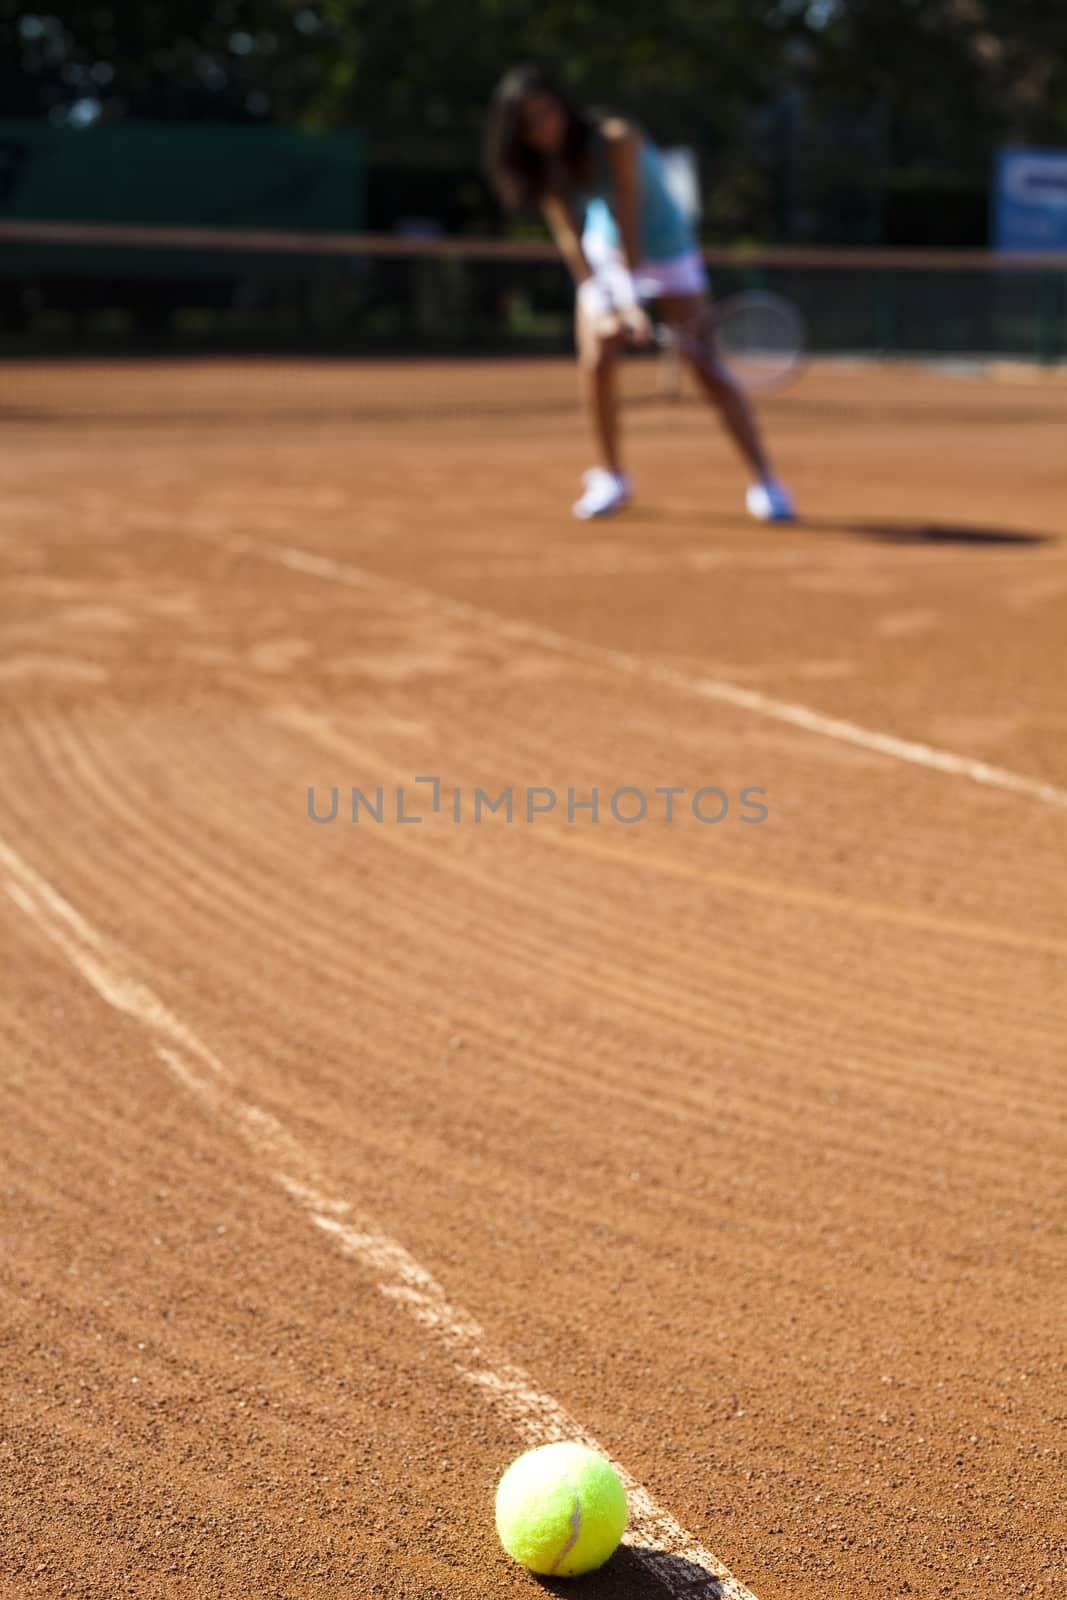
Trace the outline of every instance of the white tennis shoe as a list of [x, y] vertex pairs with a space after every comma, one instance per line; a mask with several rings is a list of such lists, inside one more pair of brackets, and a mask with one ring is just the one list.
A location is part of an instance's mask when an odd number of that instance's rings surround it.
[[791, 497], [783, 485], [775, 479], [768, 478], [749, 487], [746, 494], [746, 508], [752, 517], [760, 522], [788, 523], [796, 520], [796, 513]]
[[572, 507], [575, 517], [585, 520], [609, 515], [619, 510], [629, 502], [632, 491], [629, 478], [624, 474], [597, 467], [583, 473], [584, 492]]

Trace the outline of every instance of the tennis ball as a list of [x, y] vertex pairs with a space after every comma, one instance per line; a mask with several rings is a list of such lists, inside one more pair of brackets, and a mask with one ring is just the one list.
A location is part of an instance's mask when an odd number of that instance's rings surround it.
[[612, 1465], [594, 1451], [578, 1443], [553, 1443], [531, 1450], [512, 1462], [498, 1484], [495, 1504], [496, 1526], [504, 1550], [523, 1566], [538, 1575], [575, 1576], [599, 1568], [615, 1552], [626, 1526], [628, 1511], [624, 1488]]

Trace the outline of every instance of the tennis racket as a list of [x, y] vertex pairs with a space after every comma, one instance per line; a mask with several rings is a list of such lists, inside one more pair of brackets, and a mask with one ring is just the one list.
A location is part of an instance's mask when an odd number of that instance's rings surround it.
[[[769, 291], [741, 291], [715, 304], [715, 326], [718, 345], [723, 359], [739, 385], [748, 392], [765, 392], [783, 388], [798, 378], [806, 361], [806, 330], [802, 316], [793, 303]], [[680, 394], [681, 383], [680, 356], [690, 353], [703, 354], [703, 346], [679, 328], [662, 325], [656, 328], [656, 340], [664, 354], [660, 391], [663, 395]]]

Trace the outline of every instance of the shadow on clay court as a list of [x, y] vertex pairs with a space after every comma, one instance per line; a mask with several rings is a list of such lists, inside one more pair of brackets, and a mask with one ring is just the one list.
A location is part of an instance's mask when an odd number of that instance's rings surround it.
[[812, 525], [816, 531], [822, 528], [900, 544], [922, 544], [926, 543], [1011, 546], [1026, 547], [1055, 542], [1054, 536], [1029, 531], [979, 527], [974, 525], [902, 520], [855, 522], [834, 520], [817, 522]]
[[[801, 516], [793, 526], [766, 528], [767, 535], [774, 538], [790, 532], [806, 536], [830, 533], [879, 540], [886, 543], [921, 545], [942, 544], [1028, 548], [1060, 542], [1057, 535], [1026, 530], [911, 519], [884, 519], [858, 520]], [[701, 524], [736, 528], [742, 523], [751, 528], [742, 513], [676, 512], [643, 504], [636, 504], [625, 513], [625, 521], [661, 523], [677, 522], [691, 528], [698, 516]]]
[[[602, 1569], [582, 1577], [581, 1583], [582, 1600], [655, 1600], [662, 1600], [666, 1593], [684, 1600], [722, 1600], [724, 1590], [719, 1578], [681, 1556], [623, 1545]], [[540, 1577], [534, 1581], [545, 1594], [574, 1597], [574, 1580]]]

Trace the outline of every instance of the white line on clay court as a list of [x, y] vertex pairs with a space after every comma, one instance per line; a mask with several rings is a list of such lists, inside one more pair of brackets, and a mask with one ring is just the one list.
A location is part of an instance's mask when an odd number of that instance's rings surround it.
[[[273, 1180], [299, 1204], [314, 1225], [372, 1276], [380, 1293], [401, 1306], [444, 1345], [459, 1376], [506, 1416], [525, 1446], [566, 1439], [582, 1441], [604, 1454], [609, 1453], [551, 1396], [539, 1390], [531, 1377], [502, 1357], [478, 1323], [448, 1300], [442, 1287], [403, 1246], [353, 1215], [353, 1203], [328, 1193], [313, 1158], [273, 1115], [238, 1096], [222, 1061], [144, 983], [126, 973], [122, 952], [97, 930], [12, 848], [0, 840], [0, 864], [5, 892], [110, 1007], [141, 1022], [154, 1037], [155, 1052], [173, 1076], [217, 1118], [240, 1134]], [[631, 1508], [626, 1541], [635, 1557], [669, 1594], [691, 1600], [756, 1600], [711, 1551], [703, 1547], [616, 1462]]]
[[663, 685], [675, 691], [739, 708], [888, 758], [1032, 799], [1059, 808], [1067, 808], [1067, 790], [993, 765], [920, 742], [899, 738], [716, 678], [687, 673], [652, 660], [561, 634], [545, 627], [502, 616], [497, 612], [347, 563], [290, 546], [231, 536], [222, 537], [186, 525], [183, 531], [217, 547], [229, 549], [306, 574], [367, 591], [377, 591], [496, 633], [500, 637], [586, 660], [622, 674]]

